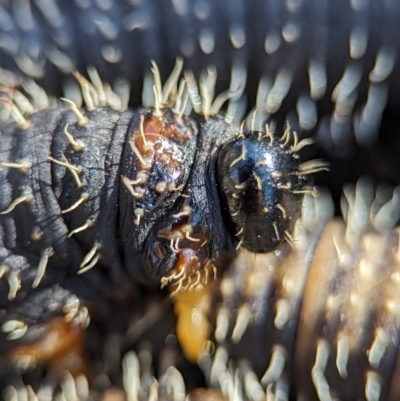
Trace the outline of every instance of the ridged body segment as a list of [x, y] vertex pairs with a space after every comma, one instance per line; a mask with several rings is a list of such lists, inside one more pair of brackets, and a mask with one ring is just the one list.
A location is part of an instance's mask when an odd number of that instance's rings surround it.
[[[13, 123], [2, 129], [1, 152], [1, 240], [2, 292], [3, 321], [9, 320], [15, 310], [23, 310], [22, 315], [30, 313], [30, 302], [34, 306], [33, 297], [41, 298], [42, 294], [66, 291], [94, 300], [102, 286], [101, 282], [108, 282], [111, 286], [121, 279], [121, 263], [117, 249], [117, 203], [119, 187], [120, 160], [132, 112], [118, 113], [105, 109], [99, 109], [89, 114], [91, 120], [84, 128], [77, 125], [74, 113], [67, 108], [58, 107], [57, 109], [39, 112], [31, 116], [29, 129], [22, 131]], [[103, 266], [108, 266], [107, 270], [97, 270], [92, 279], [83, 278], [80, 284], [76, 284], [76, 273], [83, 268], [81, 263], [94, 246], [101, 254]], [[62, 314], [64, 304], [61, 302], [47, 312], [40, 314], [34, 313], [32, 322], [46, 321], [51, 316]], [[73, 150], [66, 133], [78, 140], [84, 138], [84, 147], [78, 151]], [[23, 169], [18, 167], [21, 162], [28, 167]], [[2, 341], [5, 348], [11, 344], [7, 341]], [[105, 226], [109, 236], [105, 236]], [[55, 282], [61, 287], [54, 287]]]

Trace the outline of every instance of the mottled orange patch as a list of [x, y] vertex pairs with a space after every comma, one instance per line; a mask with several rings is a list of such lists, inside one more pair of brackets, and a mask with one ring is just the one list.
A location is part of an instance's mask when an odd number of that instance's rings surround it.
[[203, 267], [204, 267], [209, 260], [203, 252], [187, 248], [183, 248], [179, 254], [177, 263], [174, 269], [175, 271], [179, 271], [183, 268], [185, 269], [187, 276], [193, 276]]
[[54, 370], [61, 372], [66, 370], [75, 375], [86, 372], [85, 363], [82, 356], [82, 344], [84, 336], [84, 329], [79, 325], [74, 324], [71, 322], [65, 322], [65, 318], [58, 317], [51, 320], [48, 324], [48, 330], [40, 339], [28, 345], [22, 345], [14, 349], [10, 355], [11, 358], [17, 360], [21, 358], [28, 358], [36, 364], [50, 364]]
[[161, 164], [163, 170], [170, 178], [167, 183], [167, 191], [175, 191], [179, 184], [179, 178], [184, 170], [182, 162], [185, 158], [180, 145], [189, 141], [193, 137], [193, 132], [189, 124], [183, 124], [169, 118], [162, 117], [160, 118], [149, 114], [144, 117], [143, 123], [138, 126], [132, 134], [132, 139], [137, 151], [146, 164], [140, 161], [141, 167], [145, 170], [151, 169], [155, 163]]
[[100, 400], [103, 401], [126, 401], [127, 397], [125, 391], [121, 389], [115, 388], [111, 388], [113, 389], [107, 389], [101, 396]]
[[157, 134], [161, 135], [166, 138], [171, 139], [178, 141], [188, 141], [191, 137], [193, 135], [193, 131], [191, 130], [190, 125], [183, 121], [174, 120], [173, 122], [169, 121], [162, 117], [160, 118], [150, 114], [145, 117], [143, 124], [143, 129], [145, 134]]
[[161, 134], [163, 129], [163, 125], [161, 119], [153, 116], [146, 116], [148, 117], [144, 119], [143, 124], [143, 130], [145, 134], [153, 133], [156, 134]]
[[215, 389], [201, 388], [197, 388], [189, 393], [187, 397], [187, 401], [227, 401], [227, 400], [220, 391]]
[[[174, 251], [178, 253], [178, 258], [176, 263], [170, 274], [172, 275], [177, 274], [184, 269], [186, 278], [193, 283], [196, 279], [196, 274], [202, 270], [210, 261], [207, 249], [201, 245], [206, 243], [204, 234], [188, 223], [184, 223], [174, 227], [171, 231], [166, 231], [161, 230], [157, 233], [157, 237], [169, 239], [174, 247]], [[181, 219], [187, 220], [188, 216], [182, 214]]]

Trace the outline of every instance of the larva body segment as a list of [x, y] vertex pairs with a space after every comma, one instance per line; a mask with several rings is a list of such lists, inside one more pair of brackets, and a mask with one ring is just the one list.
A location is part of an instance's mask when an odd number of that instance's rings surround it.
[[[118, 182], [121, 154], [132, 112], [118, 113], [110, 109], [99, 109], [88, 113], [89, 120], [84, 128], [77, 124], [75, 114], [67, 108], [61, 106], [53, 110], [44, 110], [30, 116], [30, 127], [23, 131], [14, 124], [3, 127], [1, 142], [1, 200], [2, 212], [1, 217], [2, 281], [2, 339], [3, 351], [18, 345], [34, 343], [46, 332], [44, 328], [51, 319], [60, 316], [78, 326], [86, 327], [89, 321], [88, 312], [78, 299], [86, 299], [90, 302], [97, 299], [100, 293], [106, 295], [121, 278], [121, 263], [117, 251], [116, 229], [117, 213], [116, 204], [119, 188]], [[90, 276], [77, 281], [77, 273], [94, 266], [101, 257], [108, 270], [95, 269]], [[11, 336], [8, 326], [17, 316], [26, 331], [17, 336]], [[81, 144], [77, 151], [71, 141]], [[22, 160], [27, 169], [18, 167]], [[30, 363], [35, 364], [35, 357]]]
[[[122, 171], [128, 170], [127, 176], [133, 182], [140, 180], [139, 174], [147, 175], [143, 190], [139, 190], [139, 186], [133, 187], [132, 197], [120, 197], [125, 200], [121, 204], [121, 223], [123, 237], [135, 239], [136, 243], [132, 244], [129, 239], [124, 245], [125, 264], [134, 270], [132, 276], [142, 275], [148, 281], [151, 276], [156, 284], [162, 276], [167, 284], [176, 275], [182, 278], [181, 285], [188, 278], [192, 278], [206, 266], [212, 270], [212, 266], [224, 252], [233, 255], [234, 249], [224, 227], [216, 187], [215, 166], [218, 149], [236, 133], [234, 127], [215, 119], [213, 125], [199, 117], [179, 117], [166, 108], [158, 117], [155, 111], [145, 114], [143, 120], [143, 137], [140, 133], [140, 121], [134, 122], [134, 139], [129, 140], [132, 149], [125, 149]], [[132, 234], [132, 219], [136, 224], [136, 231]], [[154, 152], [155, 161], [151, 161], [150, 152]], [[135, 260], [135, 252], [141, 255]], [[185, 285], [191, 285], [189, 280]]]
[[[220, 298], [216, 297], [217, 308], [213, 322], [215, 340], [218, 344], [210, 374], [210, 382], [217, 385], [229, 357], [237, 361], [245, 389], [252, 380], [253, 388], [264, 388], [271, 399], [342, 400], [396, 400], [398, 396], [398, 336], [400, 324], [398, 309], [399, 284], [397, 278], [400, 267], [398, 259], [399, 235], [386, 217], [398, 215], [399, 206], [391, 200], [393, 194], [377, 191], [375, 199], [372, 186], [368, 180], [360, 179], [355, 188], [346, 188], [343, 212], [346, 222], [339, 219], [329, 220], [329, 204], [324, 206], [324, 194], [311, 209], [307, 199], [302, 210], [302, 221], [293, 234], [293, 248], [286, 243], [275, 252], [263, 255], [241, 253], [224, 275], [219, 288]], [[253, 381], [255, 372], [260, 381]], [[250, 386], [244, 393], [251, 394]]]
[[[2, 165], [4, 190], [2, 200], [2, 221], [7, 222], [15, 220], [16, 232], [7, 232], [4, 238], [6, 248], [16, 254], [20, 252], [26, 255], [40, 255], [46, 248], [53, 247], [53, 254], [48, 258], [62, 271], [76, 271], [84, 256], [82, 252], [89, 251], [97, 240], [99, 249], [106, 238], [96, 238], [95, 230], [90, 228], [70, 234], [90, 218], [93, 226], [102, 227], [116, 220], [115, 203], [113, 208], [109, 207], [111, 200], [115, 202], [117, 195], [117, 187], [112, 183], [118, 182], [119, 164], [126, 133], [131, 116], [131, 111], [123, 114], [104, 109], [99, 109], [92, 113], [86, 126], [80, 127], [73, 112], [63, 108], [40, 112], [30, 117], [31, 127], [21, 133], [13, 123], [4, 129], [2, 139]], [[67, 133], [76, 139], [84, 138], [82, 150], [74, 151], [67, 137]], [[7, 167], [7, 163], [17, 163], [26, 159], [31, 166], [26, 172], [22, 172], [17, 168]], [[111, 253], [116, 251], [110, 240], [102, 255], [107, 259], [107, 252], [111, 252], [110, 259], [117, 260]], [[16, 205], [14, 200], [22, 193], [28, 193], [29, 199]], [[109, 211], [108, 217], [101, 213], [102, 206]], [[33, 267], [40, 261], [30, 260]], [[10, 205], [14, 203], [15, 207], [10, 211]], [[114, 271], [120, 270], [117, 266]]]
[[[351, 242], [346, 236], [344, 223], [332, 222], [326, 228], [322, 236], [313, 261], [304, 291], [304, 296], [296, 343], [296, 355], [295, 364], [307, 367], [307, 371], [312, 371], [307, 379], [300, 373], [297, 379], [298, 392], [308, 394], [316, 393], [319, 397], [326, 391], [324, 381], [328, 381], [332, 398], [336, 394], [344, 399], [357, 398], [395, 400], [400, 396], [396, 384], [399, 374], [396, 362], [398, 355], [398, 335], [400, 324], [398, 306], [398, 283], [396, 279], [399, 273], [399, 265], [397, 256], [399, 239], [397, 231], [383, 236], [377, 233], [366, 233], [360, 237], [356, 248], [352, 248], [350, 257], [347, 247]], [[324, 245], [332, 243], [336, 244], [336, 248]], [[311, 342], [317, 345], [310, 349]]]
[[[170, 110], [163, 111], [161, 115], [153, 115], [153, 111], [140, 110], [136, 115], [131, 124], [131, 136], [128, 140], [130, 146], [125, 148], [123, 157], [122, 174], [124, 185], [121, 189], [121, 213], [120, 224], [123, 236], [126, 240], [123, 246], [126, 264], [131, 271], [133, 276], [143, 276], [142, 281], [152, 279], [156, 283], [174, 267], [178, 255], [170, 250], [170, 238], [161, 238], [157, 235], [159, 230], [165, 229], [166, 236], [170, 229], [170, 216], [164, 212], [172, 208], [176, 209], [181, 200], [192, 166], [197, 142], [198, 128], [184, 115], [181, 120]], [[145, 240], [149, 253], [139, 256]]]

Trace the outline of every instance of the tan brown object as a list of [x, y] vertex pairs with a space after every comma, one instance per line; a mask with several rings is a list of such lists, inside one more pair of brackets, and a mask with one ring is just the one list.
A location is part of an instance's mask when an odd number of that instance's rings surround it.
[[[400, 325], [400, 286], [399, 239], [398, 232], [394, 231], [384, 234], [376, 232], [352, 233], [343, 221], [335, 220], [327, 225], [316, 249], [305, 288], [299, 323], [295, 349], [295, 363], [294, 376], [299, 393], [307, 397], [331, 400], [336, 396], [342, 399], [399, 400], [399, 391], [396, 381], [400, 371], [392, 373], [398, 351], [397, 336]], [[390, 390], [389, 381], [390, 376], [392, 384]]]
[[127, 399], [125, 392], [121, 389], [113, 388], [105, 391], [102, 395], [100, 399], [102, 401], [126, 401]]
[[16, 361], [17, 365], [20, 364], [36, 365], [41, 364], [48, 365], [54, 370], [60, 372], [67, 370], [73, 375], [75, 375], [86, 372], [85, 363], [82, 354], [82, 345], [84, 337], [84, 331], [83, 327], [72, 322], [66, 322], [64, 318], [57, 317], [47, 323], [48, 328], [45, 334], [35, 342], [28, 345], [22, 345], [15, 348], [10, 355], [10, 358]]
[[189, 393], [187, 397], [187, 401], [227, 401], [227, 400], [219, 390], [213, 389], [201, 388], [197, 388]]

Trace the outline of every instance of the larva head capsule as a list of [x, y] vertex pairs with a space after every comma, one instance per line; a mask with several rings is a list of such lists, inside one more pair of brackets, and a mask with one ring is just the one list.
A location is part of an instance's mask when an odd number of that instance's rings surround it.
[[262, 133], [253, 131], [244, 134], [223, 146], [219, 158], [219, 178], [223, 201], [229, 212], [228, 223], [232, 228], [239, 244], [252, 252], [260, 253], [272, 250], [288, 238], [293, 231], [296, 222], [300, 216], [305, 180], [295, 151], [296, 145], [291, 146], [281, 140], [274, 140], [272, 136], [266, 136]]

